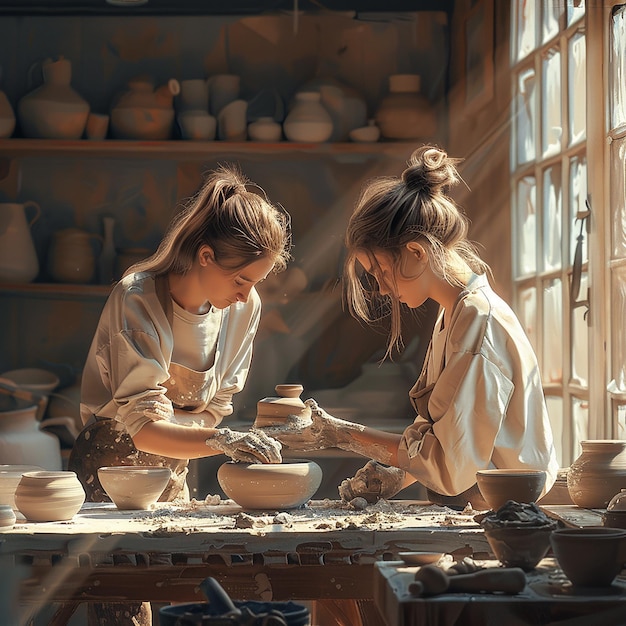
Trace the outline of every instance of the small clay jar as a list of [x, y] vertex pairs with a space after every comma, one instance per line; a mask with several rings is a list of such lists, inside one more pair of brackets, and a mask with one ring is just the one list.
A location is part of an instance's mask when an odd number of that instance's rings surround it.
[[306, 419], [310, 418], [311, 414], [310, 408], [301, 400], [300, 395], [303, 391], [303, 386], [299, 384], [280, 384], [275, 387], [278, 397], [266, 397], [257, 402], [257, 413], [254, 426], [259, 427], [284, 424], [288, 416], [292, 415], [302, 419]]
[[585, 508], [606, 508], [608, 504], [626, 483], [626, 441], [618, 440], [581, 440], [582, 453], [570, 466], [567, 476], [567, 486], [572, 500], [577, 506]]
[[23, 475], [16, 489], [15, 496], [15, 502], [18, 509], [27, 520], [35, 522], [60, 521], [70, 520], [79, 511], [85, 500], [85, 493], [76, 473], [69, 471], [38, 471], [34, 472], [28, 472]]

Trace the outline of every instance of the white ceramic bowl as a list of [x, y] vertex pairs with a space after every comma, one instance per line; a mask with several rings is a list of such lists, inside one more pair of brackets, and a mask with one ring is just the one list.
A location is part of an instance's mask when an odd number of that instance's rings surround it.
[[107, 494], [119, 509], [126, 510], [136, 510], [147, 509], [157, 502], [166, 487], [171, 476], [171, 470], [165, 467], [153, 466], [112, 466], [98, 468], [98, 477], [102, 486]]
[[321, 484], [322, 470], [318, 464], [309, 460], [286, 460], [279, 464], [249, 464], [230, 461], [220, 466], [217, 473], [218, 481], [225, 494], [243, 508], [250, 510], [281, 510], [297, 508], [308, 501], [315, 493]]

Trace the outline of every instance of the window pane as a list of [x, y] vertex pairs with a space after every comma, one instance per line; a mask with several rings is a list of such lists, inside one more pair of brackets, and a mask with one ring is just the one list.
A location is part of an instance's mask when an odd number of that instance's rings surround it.
[[553, 433], [555, 449], [558, 462], [560, 467], [569, 466], [569, 459], [564, 459], [563, 442], [562, 438], [563, 428], [563, 401], [561, 397], [557, 396], [546, 396], [546, 402], [549, 418]]
[[580, 0], [576, 2], [567, 1], [567, 24], [568, 26], [572, 24], [579, 19], [584, 18], [585, 8], [585, 0]]
[[518, 308], [519, 314], [519, 319], [537, 355], [539, 356], [537, 337], [537, 297], [535, 288], [530, 288], [520, 291], [519, 296]]
[[516, 12], [517, 18], [517, 38], [517, 52], [516, 59], [520, 60], [527, 56], [536, 46], [537, 37], [536, 32], [536, 9], [534, 1], [521, 0], [517, 0], [517, 8]]
[[611, 145], [611, 196], [609, 205], [611, 213], [610, 219], [612, 228], [611, 247], [612, 255], [612, 259], [626, 258], [626, 138], [624, 138], [614, 140]]
[[517, 277], [535, 273], [536, 269], [536, 247], [537, 235], [536, 212], [536, 185], [534, 177], [529, 176], [523, 178], [518, 184], [516, 209], [517, 213], [517, 231], [514, 235], [517, 248]]
[[620, 7], [613, 16], [612, 25], [611, 57], [610, 59], [611, 87], [610, 91], [611, 103], [611, 128], [617, 128], [626, 123], [626, 7]]
[[558, 34], [559, 30], [560, 17], [563, 13], [563, 7], [560, 2], [556, 2], [553, 0], [542, 0], [542, 42], [545, 43]]
[[562, 265], [561, 253], [562, 235], [562, 211], [561, 166], [556, 165], [544, 171], [543, 184], [543, 242], [542, 267], [547, 270], [559, 269]]
[[575, 459], [582, 451], [579, 443], [583, 440], [589, 439], [589, 408], [588, 401], [576, 398], [572, 398], [572, 419], [573, 443], [575, 452], [574, 457]]
[[583, 33], [578, 32], [569, 40], [568, 53], [569, 90], [568, 97], [569, 123], [569, 144], [573, 145], [585, 139], [586, 131], [586, 41]]
[[586, 226], [576, 221], [577, 214], [586, 211], [586, 206], [585, 201], [587, 197], [587, 164], [585, 155], [578, 157], [573, 157], [570, 161], [570, 180], [569, 189], [570, 193], [569, 197], [570, 201], [570, 240], [569, 263], [573, 264], [577, 240], [580, 235], [581, 225], [583, 229], [582, 244], [582, 256], [583, 262], [588, 261], [588, 239], [586, 231]]
[[[586, 306], [577, 306], [572, 311], [572, 318], [571, 322], [572, 332], [571, 360], [572, 364], [571, 378], [572, 382], [588, 388], [588, 326], [585, 318], [587, 310]], [[580, 294], [577, 300], [583, 300], [587, 299], [588, 287], [588, 277], [586, 273], [582, 274], [580, 284]]]
[[562, 319], [562, 283], [560, 279], [555, 279], [547, 282], [544, 288], [543, 299], [543, 355], [542, 376], [545, 383], [562, 383], [563, 326]]
[[543, 156], [546, 157], [559, 152], [561, 148], [562, 127], [561, 106], [561, 69], [560, 65], [561, 59], [559, 50], [553, 47], [546, 55], [543, 60], [542, 101], [542, 117], [543, 121], [542, 134], [542, 146]]
[[537, 100], [535, 74], [534, 69], [529, 69], [519, 74], [518, 81], [518, 92], [516, 100], [516, 109], [515, 114], [516, 124], [517, 164], [523, 164], [531, 161], [536, 158], [536, 150], [535, 146], [537, 111]]
[[612, 355], [612, 368], [611, 377], [613, 381], [614, 391], [626, 393], [626, 267], [622, 266], [613, 270], [612, 287], [611, 324], [612, 330], [612, 339], [611, 343]]

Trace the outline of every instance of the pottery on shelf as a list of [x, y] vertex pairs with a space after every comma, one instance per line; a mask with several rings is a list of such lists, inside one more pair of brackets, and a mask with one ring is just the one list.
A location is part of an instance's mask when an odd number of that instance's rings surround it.
[[224, 107], [239, 98], [241, 81], [240, 76], [233, 74], [215, 74], [209, 78], [208, 84], [209, 86], [209, 111], [212, 115], [217, 117]]
[[476, 481], [481, 494], [491, 509], [497, 510], [510, 500], [520, 503], [527, 503], [536, 502], [541, 494], [546, 482], [546, 472], [542, 470], [522, 469], [487, 469], [476, 472]]
[[322, 470], [318, 464], [309, 460], [285, 460], [279, 464], [251, 464], [229, 461], [220, 466], [217, 473], [218, 482], [225, 494], [244, 509], [251, 510], [281, 510], [297, 508], [307, 502], [318, 491], [322, 478]]
[[171, 138], [175, 114], [172, 98], [180, 92], [180, 83], [175, 79], [170, 79], [167, 83], [156, 88], [151, 80], [144, 78], [137, 78], [130, 81], [128, 85], [129, 89], [115, 100], [110, 113], [110, 123], [112, 135], [118, 139], [145, 140], [166, 140]]
[[10, 506], [16, 510], [15, 499], [15, 491], [24, 473], [34, 471], [40, 471], [44, 469], [36, 465], [21, 465], [16, 464], [12, 465], [0, 465], [0, 504]]
[[71, 85], [72, 66], [70, 61], [60, 56], [58, 60], [46, 59], [42, 64], [43, 84], [20, 99], [17, 108], [21, 129], [25, 137], [32, 138], [67, 139], [78, 139], [82, 137], [90, 110], [90, 106], [86, 100], [75, 91]]
[[248, 125], [248, 136], [251, 141], [264, 142], [269, 142], [269, 143], [281, 141], [282, 137], [282, 125], [275, 121], [273, 117], [263, 116]]
[[16, 489], [15, 496], [15, 502], [18, 509], [28, 521], [41, 522], [70, 520], [80, 509], [85, 500], [85, 492], [75, 473], [70, 471], [36, 471], [34, 472], [26, 472], [22, 477]]
[[236, 99], [223, 106], [217, 116], [217, 135], [219, 140], [228, 141], [246, 141], [247, 137], [247, 101], [240, 99]]
[[333, 142], [342, 142], [347, 141], [350, 133], [353, 129], [364, 127], [367, 119], [367, 107], [363, 98], [352, 88], [339, 84], [320, 84], [319, 90], [322, 104], [329, 113], [333, 124], [333, 130], [329, 140]]
[[205, 78], [199, 78], [195, 79], [186, 79], [180, 81], [180, 91], [177, 97], [176, 107], [179, 112], [194, 110], [195, 111], [202, 111], [208, 114], [209, 102], [209, 80]]
[[369, 120], [368, 125], [366, 126], [360, 127], [353, 129], [349, 132], [349, 137], [351, 141], [359, 143], [370, 143], [377, 142], [380, 138], [380, 129], [376, 124], [376, 120]]
[[383, 137], [389, 139], [403, 140], [416, 139], [431, 139], [436, 135], [437, 127], [437, 122], [435, 110], [426, 97], [420, 93], [421, 83], [421, 76], [414, 74], [397, 74], [389, 77], [389, 93], [382, 101], [376, 113], [375, 118]]
[[563, 572], [575, 587], [609, 587], [617, 575], [621, 571], [626, 558], [626, 530], [599, 526], [600, 527], [568, 528], [554, 530], [550, 540], [553, 552]]
[[17, 388], [36, 394], [36, 400], [38, 400], [37, 420], [42, 420], [47, 407], [50, 394], [58, 387], [60, 380], [55, 373], [45, 369], [39, 368], [19, 368], [1, 373], [0, 377], [14, 383]]
[[57, 437], [41, 431], [41, 423], [37, 421], [37, 404], [18, 399], [8, 395], [0, 394], [0, 458], [5, 464], [18, 465], [36, 465], [48, 470], [59, 470], [62, 466], [62, 461], [59, 441]]
[[[35, 201], [27, 201], [23, 203], [0, 203], [0, 282], [6, 282], [27, 283], [33, 281], [39, 273], [39, 263], [31, 233], [30, 228], [41, 215], [41, 209]], [[35, 210], [33, 215], [28, 219], [26, 210], [31, 207]]]
[[285, 420], [290, 414], [305, 419], [311, 417], [311, 409], [301, 400], [300, 395], [303, 391], [303, 386], [299, 384], [280, 384], [275, 387], [278, 396], [274, 397], [265, 397], [257, 402], [257, 411], [254, 426], [259, 427], [284, 424]]
[[93, 241], [102, 242], [102, 236], [75, 228], [69, 228], [58, 231], [53, 234], [48, 254], [48, 271], [53, 279], [58, 282], [65, 283], [88, 284], [94, 279], [96, 267], [96, 253], [94, 248]]
[[168, 467], [152, 466], [111, 466], [98, 468], [98, 477], [102, 486], [117, 508], [121, 510], [144, 510], [149, 508], [158, 501], [171, 477], [171, 471]]
[[567, 476], [567, 485], [572, 501], [578, 506], [585, 508], [605, 508], [617, 492], [626, 485], [626, 441], [620, 440], [585, 440], [580, 442], [582, 452], [570, 466]]
[[307, 143], [322, 143], [330, 140], [333, 130], [333, 124], [331, 116], [321, 102], [321, 96], [319, 92], [311, 91], [302, 91], [295, 94], [295, 101], [283, 124], [284, 135], [289, 141]]
[[217, 119], [205, 110], [186, 110], [179, 113], [177, 117], [178, 124], [180, 128], [182, 140], [209, 141], [215, 139], [217, 126]]

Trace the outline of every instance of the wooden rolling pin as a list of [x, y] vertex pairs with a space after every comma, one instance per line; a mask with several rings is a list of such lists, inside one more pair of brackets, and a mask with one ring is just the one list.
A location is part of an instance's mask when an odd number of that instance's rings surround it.
[[524, 571], [520, 568], [489, 568], [466, 574], [448, 575], [439, 567], [432, 565], [427, 565], [422, 567], [416, 572], [415, 579], [409, 586], [409, 592], [416, 596], [434, 595], [455, 592], [463, 593], [482, 592], [499, 592], [509, 594], [515, 594], [521, 592], [526, 587], [526, 577]]

